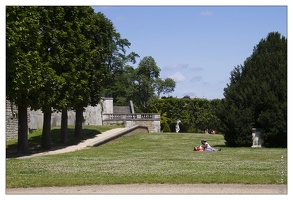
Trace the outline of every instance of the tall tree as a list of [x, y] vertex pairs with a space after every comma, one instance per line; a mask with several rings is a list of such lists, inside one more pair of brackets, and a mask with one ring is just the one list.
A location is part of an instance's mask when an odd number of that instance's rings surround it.
[[81, 36], [81, 40], [79, 40], [81, 48], [77, 49], [77, 55], [80, 55], [80, 62], [77, 66], [76, 73], [74, 77], [77, 82], [74, 89], [74, 96], [75, 98], [73, 106], [76, 112], [75, 136], [80, 138], [82, 135], [83, 111], [85, 107], [89, 105], [96, 106], [100, 101], [102, 91], [109, 83], [110, 71], [108, 68], [107, 61], [112, 55], [113, 36], [115, 33], [114, 27], [110, 20], [105, 17], [102, 13], [93, 13], [93, 9], [86, 7], [79, 9], [79, 20], [81, 20], [79, 31]]
[[262, 136], [267, 147], [287, 147], [287, 39], [276, 32], [271, 32], [265, 39], [261, 39], [258, 45], [254, 47], [252, 55], [246, 59], [243, 66], [236, 67], [231, 73], [230, 83], [224, 90], [225, 99], [223, 99], [221, 111], [219, 115], [223, 124], [222, 129], [226, 142], [228, 146], [251, 146], [252, 142], [251, 137], [251, 127], [263, 128]]
[[113, 97], [113, 101], [114, 105], [124, 105], [131, 99], [129, 91], [132, 86], [133, 79], [132, 78], [133, 67], [128, 64], [136, 64], [136, 59], [140, 56], [134, 52], [127, 53], [126, 48], [130, 48], [131, 43], [126, 39], [121, 38], [121, 35], [114, 30], [113, 35], [111, 47], [111, 56], [107, 57], [106, 63], [110, 72], [110, 76], [107, 83], [107, 86], [104, 91], [105, 95], [109, 95], [109, 96]]
[[42, 72], [42, 65], [40, 61], [39, 49], [40, 47], [39, 20], [39, 15], [36, 7], [26, 6], [7, 6], [6, 9], [6, 98], [10, 101], [18, 106], [18, 145], [17, 149], [18, 153], [29, 153], [28, 144], [28, 134], [27, 111], [28, 106], [33, 108], [37, 106], [37, 98], [39, 90], [42, 84], [41, 74]]
[[41, 145], [43, 149], [51, 149], [51, 118], [52, 108], [60, 108], [60, 104], [64, 106], [64, 99], [62, 98], [64, 94], [64, 90], [62, 91], [65, 83], [65, 79], [61, 76], [61, 71], [64, 66], [64, 49], [66, 38], [67, 33], [64, 29], [65, 24], [64, 19], [65, 13], [63, 7], [59, 6], [47, 6], [43, 7], [37, 7], [40, 15], [40, 33], [42, 37], [42, 48], [40, 49], [40, 53], [44, 67], [42, 73], [42, 77], [43, 83], [39, 93], [39, 98], [38, 98], [41, 109], [42, 109], [44, 118], [43, 123], [42, 136]]
[[141, 111], [147, 113], [150, 108], [151, 105], [155, 98], [155, 80], [159, 77], [160, 73], [160, 69], [157, 65], [153, 57], [149, 56], [143, 58], [140, 62], [138, 66], [135, 70], [136, 79], [135, 83], [137, 88], [137, 93], [134, 94], [135, 99], [134, 100], [138, 105]]

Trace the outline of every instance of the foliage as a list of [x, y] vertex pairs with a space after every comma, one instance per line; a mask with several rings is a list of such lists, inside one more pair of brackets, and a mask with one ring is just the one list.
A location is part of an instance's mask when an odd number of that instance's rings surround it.
[[136, 89], [133, 95], [133, 102], [139, 107], [142, 112], [147, 113], [149, 112], [149, 109], [155, 99], [154, 100], [155, 96], [154, 97], [155, 91], [154, 86], [155, 80], [159, 77], [160, 73], [160, 69], [157, 65], [153, 57], [149, 56], [146, 57], [145, 57], [139, 62], [138, 66], [135, 70], [135, 79], [134, 83]]
[[167, 97], [169, 98], [165, 98], [157, 99], [154, 105], [151, 110], [151, 112], [156, 112], [161, 114], [161, 123], [164, 129], [164, 127], [167, 122], [172, 132], [175, 132], [175, 127], [177, 119], [181, 119], [180, 128], [180, 132], [194, 132], [198, 133], [200, 130], [211, 129], [217, 130], [221, 126], [219, 118], [216, 116], [219, 105], [221, 101], [218, 99], [210, 100], [198, 98], [191, 99]]
[[112, 36], [112, 42], [109, 47], [110, 47], [111, 55], [107, 57], [105, 62], [107, 66], [110, 73], [107, 82], [103, 91], [103, 95], [113, 97], [113, 102], [116, 107], [120, 105], [125, 106], [131, 99], [131, 95], [133, 88], [133, 74], [134, 70], [132, 66], [128, 65], [128, 63], [136, 64], [136, 59], [140, 56], [134, 52], [130, 52], [129, 54], [126, 54], [126, 48], [129, 48], [131, 44], [127, 39], [121, 37], [121, 35], [114, 30]]
[[163, 113], [161, 116], [161, 122], [160, 120], [161, 128], [162, 132], [171, 132], [170, 125], [169, 127], [167, 116], [166, 118], [167, 114], [168, 113]]
[[[124, 48], [123, 45], [129, 46], [131, 44], [126, 40], [121, 40], [112, 23], [101, 13], [94, 13], [94, 9], [89, 6], [8, 6], [6, 9], [6, 29], [7, 33], [6, 42], [7, 54], [6, 58], [7, 66], [6, 65], [7, 78], [6, 82], [7, 88], [6, 98], [18, 106], [19, 112], [19, 147], [24, 153], [28, 150], [27, 143], [27, 107], [34, 109], [42, 109], [44, 116], [43, 136], [42, 145], [46, 148], [50, 149], [50, 124], [52, 108], [56, 110], [62, 110], [62, 115], [67, 113], [63, 110], [72, 109], [76, 110], [76, 120], [75, 133], [76, 137], [82, 137], [82, 113], [84, 107], [90, 105], [94, 106], [99, 103], [103, 89], [107, 86], [110, 72], [107, 62], [112, 56], [113, 52], [113, 48]], [[131, 54], [130, 61], [135, 55]], [[67, 120], [66, 116], [61, 119]], [[67, 126], [67, 124], [61, 124]]]
[[175, 86], [176, 88], [176, 83], [173, 79], [169, 78], [165, 78], [167, 79], [164, 79], [163, 83], [162, 92], [164, 94], [168, 94], [174, 92]]
[[160, 78], [160, 69], [157, 65], [153, 57], [149, 56], [143, 58], [139, 63], [137, 69], [127, 64], [130, 62], [136, 64], [136, 58], [139, 57], [136, 53], [132, 52], [126, 56], [124, 47], [129, 47], [127, 46], [131, 44], [126, 40], [120, 38], [119, 34], [115, 39], [116, 43], [119, 43], [122, 49], [116, 48], [113, 49], [113, 55], [107, 62], [111, 71], [111, 78], [109, 82], [108, 86], [104, 91], [105, 95], [113, 96], [113, 102], [115, 106], [124, 106], [128, 104], [131, 99], [134, 103], [136, 113], [137, 112], [144, 112], [146, 113], [150, 111], [150, 109], [157, 100], [161, 93], [168, 94], [174, 91], [176, 84], [174, 80], [170, 78], [167, 78], [164, 80]]
[[164, 80], [160, 78], [156, 78], [158, 79], [155, 79], [154, 86], [157, 92], [157, 96], [160, 97], [161, 92], [163, 94], [168, 94], [173, 92], [176, 86], [176, 82], [173, 79], [169, 78], [164, 79]]
[[222, 122], [221, 130], [225, 135], [225, 139], [228, 146], [251, 146], [251, 128], [264, 128], [262, 136], [266, 147], [287, 147], [287, 40], [278, 33], [273, 32], [268, 34], [267, 39], [262, 39], [254, 49], [252, 55], [245, 60], [244, 65], [237, 66], [231, 73], [230, 83], [224, 90], [225, 99], [222, 100], [222, 104], [218, 115]]
[[[179, 134], [173, 133], [138, 133], [120, 140], [105, 144], [101, 146], [77, 151], [69, 153], [21, 159], [6, 159], [6, 188], [27, 187], [64, 186], [104, 184], [131, 184], [148, 183], [193, 184], [200, 183], [231, 184], [235, 183], [244, 184], [281, 184], [280, 174], [283, 172], [283, 183], [287, 185], [287, 149], [275, 148], [266, 149], [262, 148], [257, 149], [253, 148], [232, 148], [224, 147], [225, 140], [222, 135], [212, 135], [184, 133]], [[222, 148], [222, 152], [193, 152], [194, 146], [199, 145], [202, 139], [206, 140], [213, 146]]]
[[17, 105], [22, 105], [28, 107], [34, 105], [36, 99], [34, 96], [41, 86], [42, 68], [39, 51], [40, 45], [40, 35], [38, 34], [39, 28], [39, 16], [36, 7], [14, 6], [8, 6], [6, 11], [6, 88], [7, 86], [6, 94], [6, 98]]

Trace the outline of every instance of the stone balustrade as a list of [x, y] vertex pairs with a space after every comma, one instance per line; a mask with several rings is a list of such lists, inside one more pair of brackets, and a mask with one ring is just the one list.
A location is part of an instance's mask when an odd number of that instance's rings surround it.
[[160, 114], [158, 113], [138, 113], [134, 114], [103, 114], [102, 119], [103, 117], [103, 125], [109, 125], [122, 124], [126, 127], [140, 126], [144, 126], [148, 127], [150, 133], [151, 132], [160, 132]]
[[160, 114], [158, 113], [137, 113], [135, 114], [103, 114], [103, 121], [106, 120], [139, 120], [145, 120], [160, 121]]

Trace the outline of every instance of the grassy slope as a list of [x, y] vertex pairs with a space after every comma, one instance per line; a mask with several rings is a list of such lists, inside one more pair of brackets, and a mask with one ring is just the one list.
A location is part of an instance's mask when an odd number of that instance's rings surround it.
[[[68, 126], [68, 140], [66, 145], [61, 143], [60, 142], [60, 135], [61, 133], [60, 126], [53, 127], [51, 130], [51, 143], [52, 147], [57, 147], [64, 146], [75, 145], [84, 140], [87, 139], [91, 138], [101, 133], [114, 128], [120, 128], [123, 126], [99, 126], [83, 125], [83, 131], [82, 129], [83, 136], [82, 138], [78, 138], [74, 137], [74, 127], [75, 126], [72, 125]], [[42, 130], [38, 130], [28, 135], [28, 143], [29, 149], [33, 152], [37, 152], [42, 151], [40, 144], [41, 144], [41, 140]], [[17, 139], [13, 140], [11, 140], [6, 142], [6, 150], [10, 155], [16, 152], [17, 148]]]
[[[172, 183], [176, 184], [187, 183], [234, 183], [257, 184], [274, 184], [287, 183], [287, 149], [243, 148], [228, 148], [224, 147], [224, 140], [222, 135], [213, 135], [182, 133], [143, 133], [127, 137], [121, 140], [106, 144], [102, 146], [78, 151], [70, 153], [22, 159], [11, 158], [6, 160], [6, 187], [29, 187], [52, 186], [79, 185], [104, 184], [156, 183]], [[223, 152], [194, 152], [193, 147], [199, 144], [201, 139], [206, 139], [213, 147], [222, 147]]]

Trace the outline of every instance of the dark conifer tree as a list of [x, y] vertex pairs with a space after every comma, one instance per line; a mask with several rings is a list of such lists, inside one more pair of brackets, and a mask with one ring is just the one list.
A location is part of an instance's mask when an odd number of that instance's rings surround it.
[[224, 90], [225, 97], [222, 101], [222, 107], [218, 117], [222, 120], [223, 125], [221, 130], [224, 135], [227, 146], [252, 146], [251, 128], [263, 128], [262, 136], [266, 147], [287, 147], [287, 39], [276, 31], [268, 34], [267, 38], [260, 41], [258, 45], [254, 47], [252, 55], [245, 60], [244, 65], [237, 66], [231, 73], [230, 83]]

